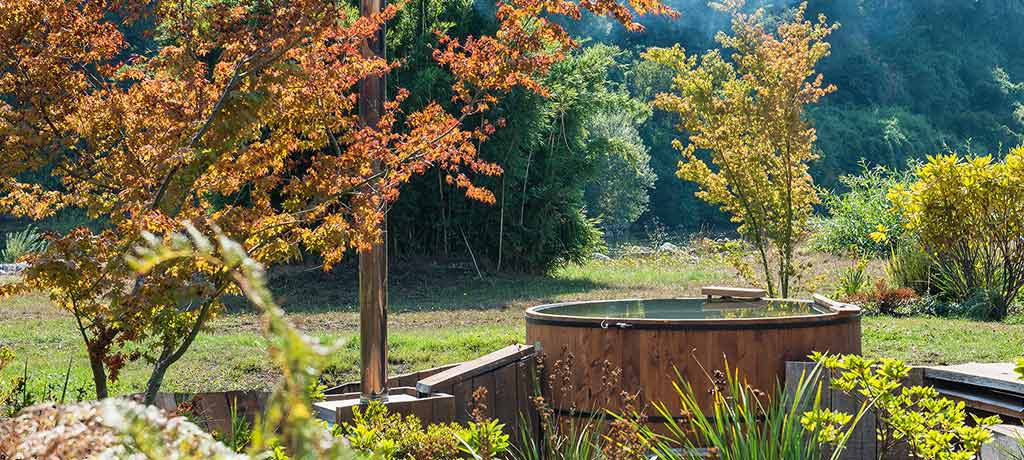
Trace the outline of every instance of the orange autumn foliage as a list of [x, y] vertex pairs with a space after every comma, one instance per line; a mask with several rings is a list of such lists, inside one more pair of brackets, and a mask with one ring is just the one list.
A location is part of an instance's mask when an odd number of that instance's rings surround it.
[[[632, 11], [615, 0], [515, 0], [499, 4], [497, 33], [461, 39], [439, 36], [433, 58], [452, 74], [452, 98], [409, 112], [401, 107], [407, 91], [397, 91], [374, 126], [361, 125], [358, 115], [358, 83], [370, 76], [384, 76], [399, 64], [363, 53], [365, 45], [400, 8], [394, 5], [371, 17], [359, 17], [341, 3], [323, 0], [209, 1], [163, 0], [0, 1], [0, 208], [0, 212], [39, 220], [65, 208], [78, 208], [104, 223], [100, 231], [81, 228], [64, 235], [51, 235], [49, 249], [34, 258], [22, 284], [0, 288], [7, 293], [30, 289], [48, 291], [55, 303], [74, 314], [88, 350], [98, 397], [106, 396], [106, 384], [126, 362], [143, 357], [163, 369], [181, 357], [203, 325], [221, 309], [220, 295], [232, 289], [229, 277], [218, 268], [184, 260], [157, 267], [144, 277], [136, 277], [122, 258], [146, 233], [170, 235], [186, 219], [203, 231], [217, 227], [264, 265], [287, 260], [303, 250], [319, 253], [328, 269], [351, 250], [376, 244], [385, 210], [412, 176], [437, 167], [472, 198], [490, 203], [495, 196], [472, 182], [472, 174], [499, 175], [502, 169], [477, 157], [477, 147], [504, 123], [490, 114], [503, 95], [519, 87], [545, 95], [541, 82], [547, 71], [576, 44], [549, 15], [579, 16], [583, 9], [616, 18], [632, 30], [640, 28]], [[157, 37], [157, 50], [132, 50], [123, 35], [129, 27]], [[631, 0], [635, 13], [675, 14], [655, 0]]]

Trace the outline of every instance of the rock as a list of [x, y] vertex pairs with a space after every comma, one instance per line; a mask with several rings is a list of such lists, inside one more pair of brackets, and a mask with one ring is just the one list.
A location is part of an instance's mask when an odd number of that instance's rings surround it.
[[669, 242], [665, 242], [657, 248], [659, 252], [667, 252], [674, 253], [679, 251], [680, 249], [679, 247]]
[[612, 259], [608, 256], [604, 254], [595, 252], [592, 256], [593, 260], [604, 261], [611, 261]]
[[23, 271], [28, 268], [28, 263], [14, 263], [12, 264], [0, 264], [0, 276], [11, 276], [20, 274]]

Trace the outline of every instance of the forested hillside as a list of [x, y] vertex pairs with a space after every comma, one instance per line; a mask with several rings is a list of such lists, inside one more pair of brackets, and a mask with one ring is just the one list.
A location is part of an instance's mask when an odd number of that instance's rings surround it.
[[[1024, 86], [1015, 83], [1024, 79], [1024, 2], [1013, 0], [958, 1], [954, 0], [810, 0], [809, 14], [822, 13], [842, 27], [830, 37], [833, 53], [818, 66], [827, 79], [839, 89], [811, 111], [818, 131], [821, 159], [812, 168], [817, 183], [827, 188], [839, 187], [838, 176], [858, 170], [861, 158], [871, 163], [904, 168], [909, 158], [920, 158], [943, 149], [980, 153], [1000, 153], [1021, 142]], [[728, 25], [728, 18], [699, 0], [679, 0], [670, 3], [684, 14], [677, 20], [660, 19], [646, 22], [647, 31], [632, 35], [604, 20], [591, 20], [574, 32], [633, 50], [681, 44], [692, 53], [715, 47], [714, 34]], [[706, 209], [686, 192], [693, 190], [674, 177], [678, 154], [666, 140], [674, 136], [670, 120], [660, 120], [664, 115], [657, 114], [643, 129], [643, 139], [651, 149], [658, 180], [652, 196], [651, 210], [643, 219], [658, 218], [663, 224], [693, 229], [703, 225], [722, 225], [716, 211]], [[747, 2], [750, 7], [762, 6], [777, 15], [784, 15], [796, 2]]]

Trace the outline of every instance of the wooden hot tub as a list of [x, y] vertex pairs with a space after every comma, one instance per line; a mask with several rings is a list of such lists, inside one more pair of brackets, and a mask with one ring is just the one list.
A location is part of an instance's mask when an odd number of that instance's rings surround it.
[[[638, 408], [655, 401], [665, 403], [672, 413], [678, 413], [679, 399], [672, 385], [678, 374], [689, 381], [707, 408], [710, 403], [708, 374], [724, 368], [725, 361], [755, 388], [770, 392], [785, 378], [785, 361], [804, 361], [813, 351], [860, 354], [861, 350], [860, 308], [815, 296], [815, 300], [761, 299], [760, 291], [705, 288], [706, 297], [678, 299], [595, 301], [544, 305], [528, 309], [526, 315], [528, 344], [539, 344], [545, 359], [547, 379], [542, 386], [556, 413], [586, 417], [603, 409], [621, 410], [621, 392], [639, 395]], [[621, 370], [621, 375], [613, 376], [614, 370]]]

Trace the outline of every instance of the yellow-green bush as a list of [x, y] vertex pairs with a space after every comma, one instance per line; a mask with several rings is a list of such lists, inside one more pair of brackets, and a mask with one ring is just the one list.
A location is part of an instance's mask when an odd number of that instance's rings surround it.
[[951, 154], [931, 156], [927, 162], [914, 171], [914, 180], [910, 185], [893, 189], [889, 195], [896, 208], [904, 214], [908, 229], [915, 233], [937, 267], [935, 278], [936, 287], [956, 301], [981, 300], [982, 315], [991, 319], [1002, 319], [1024, 284], [1024, 157], [1024, 147], [1018, 147], [1010, 152], [1003, 161], [995, 161], [992, 156], [968, 157]]
[[860, 404], [857, 413], [847, 413], [817, 408], [804, 413], [801, 422], [807, 430], [814, 433], [818, 441], [836, 446], [831, 459], [837, 458], [852, 434], [853, 427], [868, 413], [874, 414], [876, 422], [875, 430], [879, 453], [890, 452], [901, 447], [906, 448], [913, 458], [927, 460], [971, 460], [976, 458], [982, 446], [993, 438], [988, 427], [1001, 422], [998, 416], [982, 418], [967, 413], [965, 404], [944, 398], [932, 386], [904, 386], [903, 381], [909, 376], [910, 368], [901, 361], [892, 359], [870, 360], [857, 355], [832, 355], [816, 354], [811, 358], [831, 374], [831, 386], [855, 398]]

